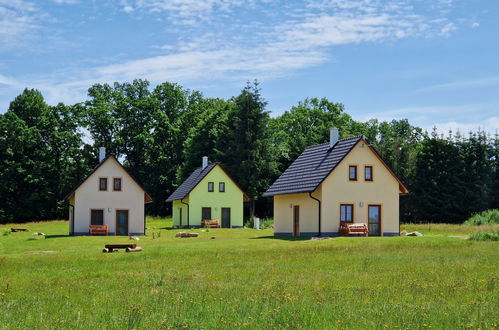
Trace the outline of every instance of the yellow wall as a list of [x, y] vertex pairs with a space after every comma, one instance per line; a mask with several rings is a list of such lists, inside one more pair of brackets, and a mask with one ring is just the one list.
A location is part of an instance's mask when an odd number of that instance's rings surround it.
[[[296, 194], [280, 195], [274, 196], [274, 220], [275, 218], [274, 229], [276, 234], [283, 233], [293, 233], [293, 226], [294, 206], [299, 206], [299, 229], [300, 233], [304, 233], [310, 235], [314, 235], [318, 230], [318, 215], [319, 209], [318, 202], [310, 197], [308, 193], [304, 193], [300, 194]], [[320, 200], [321, 198], [320, 186], [318, 191], [314, 192], [312, 196]]]
[[[173, 217], [173, 225], [176, 226], [186, 226], [187, 224], [187, 217], [188, 207], [179, 200], [174, 200], [172, 205], [173, 209], [172, 211]], [[189, 204], [189, 199], [188, 197], [182, 200], [185, 203]], [[180, 219], [180, 209], [182, 209], [182, 219]]]
[[[74, 204], [74, 232], [77, 234], [83, 234], [88, 233], [90, 221], [91, 209], [104, 209], [104, 224], [108, 224], [110, 233], [115, 233], [116, 227], [116, 210], [129, 210], [129, 233], [138, 234], [144, 234], [144, 191], [113, 158], [109, 158], [75, 191], [74, 200], [69, 201]], [[113, 177], [122, 177], [122, 191], [113, 191]], [[106, 177], [108, 181], [107, 191], [99, 191], [99, 177]]]
[[[182, 201], [189, 203], [189, 226], [201, 226], [201, 219], [202, 207], [211, 207], [212, 211], [212, 219], [216, 219], [221, 220], [221, 208], [231, 208], [231, 227], [243, 227], [243, 193], [239, 188], [218, 165], [213, 168], [203, 180], [189, 193], [188, 198]], [[187, 206], [182, 204], [178, 200], [173, 202], [173, 216], [174, 226], [180, 226], [179, 215], [179, 208], [182, 207], [183, 219], [182, 224], [187, 226], [187, 217], [186, 219]], [[214, 192], [208, 192], [208, 182], [214, 182]], [[225, 182], [225, 192], [219, 192], [219, 182]]]
[[[398, 182], [367, 145], [365, 141], [361, 140], [330, 175], [326, 178], [313, 195], [322, 201], [322, 233], [326, 235], [334, 235], [338, 233], [340, 218], [340, 204], [354, 204], [354, 222], [367, 223], [368, 204], [381, 204], [381, 234], [385, 233], [394, 235], [399, 233], [399, 186]], [[292, 195], [280, 195], [274, 196], [274, 208], [275, 230], [276, 235], [282, 234], [287, 235], [292, 234], [293, 209], [289, 205], [300, 205], [300, 232], [314, 234], [318, 232], [317, 217], [317, 202], [313, 200], [306, 194], [294, 194]], [[373, 175], [374, 181], [368, 182], [364, 180], [364, 165], [373, 166]], [[348, 176], [349, 165], [358, 165], [357, 181], [349, 181]], [[362, 201], [364, 206], [359, 206]]]

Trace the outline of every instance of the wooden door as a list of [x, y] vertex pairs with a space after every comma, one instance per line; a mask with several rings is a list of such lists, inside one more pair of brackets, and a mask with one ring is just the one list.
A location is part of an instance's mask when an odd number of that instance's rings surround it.
[[179, 219], [180, 227], [182, 227], [182, 208], [179, 208]]
[[368, 205], [368, 222], [369, 236], [380, 236], [381, 234], [381, 205]]
[[222, 228], [231, 228], [231, 209], [229, 208], [223, 208], [222, 207], [221, 212]]
[[299, 206], [297, 205], [295, 205], [293, 209], [293, 236], [298, 237], [296, 236], [300, 236], [299, 223]]
[[116, 235], [123, 236], [127, 236], [129, 233], [129, 214], [128, 210], [116, 210]]

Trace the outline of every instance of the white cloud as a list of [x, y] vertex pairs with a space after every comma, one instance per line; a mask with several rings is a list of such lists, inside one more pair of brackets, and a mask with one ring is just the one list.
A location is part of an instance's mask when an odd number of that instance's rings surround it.
[[450, 130], [454, 134], [459, 131], [462, 134], [466, 134], [470, 132], [484, 131], [492, 135], [499, 131], [499, 117], [491, 117], [481, 121], [477, 121], [473, 122], [465, 121], [457, 122], [459, 121], [438, 122], [432, 125], [428, 125], [423, 127], [426, 131], [431, 132], [435, 126], [438, 131], [446, 136]]
[[418, 126], [430, 132], [435, 125], [440, 133], [446, 134], [451, 129], [454, 133], [458, 130], [463, 133], [480, 129], [492, 134], [499, 129], [499, 117], [497, 117], [498, 110], [497, 105], [491, 104], [462, 104], [458, 105], [420, 106], [407, 107], [371, 113], [367, 116], [354, 116], [355, 120], [366, 121], [372, 118], [376, 118], [381, 121], [390, 121], [394, 119], [404, 119], [409, 118], [412, 125]]
[[134, 11], [134, 8], [132, 6], [126, 5], [125, 5], [122, 10], [127, 13], [130, 13]]
[[[408, 0], [391, 1], [388, 5], [375, 0], [350, 1], [344, 0], [310, 0], [305, 3], [282, 3], [263, 13], [258, 6], [266, 0], [122, 0], [119, 5], [124, 12], [155, 13], [185, 22], [209, 19], [218, 20], [216, 26], [207, 33], [207, 26], [200, 26], [194, 35], [190, 28], [183, 32], [176, 29], [182, 41], [154, 48], [160, 53], [150, 57], [124, 61], [111, 65], [88, 68], [84, 71], [67, 70], [38, 77], [27, 77], [23, 80], [47, 93], [49, 101], [77, 102], [83, 98], [86, 89], [94, 83], [124, 81], [139, 78], [147, 79], [154, 83], [170, 80], [185, 83], [208, 81], [219, 79], [239, 82], [251, 78], [268, 79], [287, 76], [297, 70], [315, 66], [330, 59], [332, 46], [371, 42], [381, 42], [413, 37], [433, 37], [452, 33], [452, 23], [446, 18], [434, 15], [430, 17], [414, 8]], [[243, 14], [234, 8], [254, 8], [261, 17], [242, 22], [235, 20]], [[8, 1], [0, 0], [0, 6]], [[73, 0], [54, 0], [64, 2]]]
[[488, 76], [490, 77], [485, 77], [474, 79], [457, 80], [445, 83], [428, 86], [420, 89], [416, 90], [416, 92], [428, 91], [433, 90], [454, 89], [465, 88], [476, 88], [488, 86], [499, 86], [499, 76]]
[[27, 33], [40, 27], [38, 20], [36, 7], [33, 3], [20, 0], [0, 0], [0, 47], [9, 47], [19, 43]]
[[78, 3], [78, 0], [51, 0], [57, 4], [68, 4], [70, 5]]
[[481, 25], [477, 22], [473, 22], [475, 23], [472, 23], [471, 27], [473, 28], [477, 28]]

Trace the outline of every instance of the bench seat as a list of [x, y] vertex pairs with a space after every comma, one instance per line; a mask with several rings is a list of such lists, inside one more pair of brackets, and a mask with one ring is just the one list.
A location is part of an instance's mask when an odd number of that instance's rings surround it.
[[220, 221], [217, 219], [202, 219], [201, 223], [201, 227], [206, 228], [216, 228], [220, 227]]
[[345, 235], [354, 235], [359, 234], [363, 235], [367, 237], [368, 235], [368, 228], [367, 224], [363, 223], [352, 223], [342, 222], [341, 221], [339, 230], [340, 234]]
[[109, 226], [107, 225], [90, 225], [89, 228], [89, 233], [90, 235], [99, 234], [103, 234], [108, 235], [109, 231]]

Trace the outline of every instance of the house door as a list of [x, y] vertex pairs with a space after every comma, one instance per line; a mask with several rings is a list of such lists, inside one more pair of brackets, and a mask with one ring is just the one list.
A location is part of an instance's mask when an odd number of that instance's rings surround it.
[[129, 234], [129, 214], [128, 210], [116, 210], [116, 235], [123, 236], [125, 236]]
[[295, 236], [295, 237], [300, 235], [299, 226], [299, 206], [297, 205], [295, 205], [293, 209], [293, 236]]
[[381, 206], [379, 205], [369, 205], [368, 208], [368, 222], [369, 236], [380, 236], [381, 234]]
[[182, 227], [182, 208], [179, 208], [179, 219], [180, 227]]
[[222, 207], [221, 212], [222, 228], [231, 228], [231, 209], [229, 208], [223, 208]]

